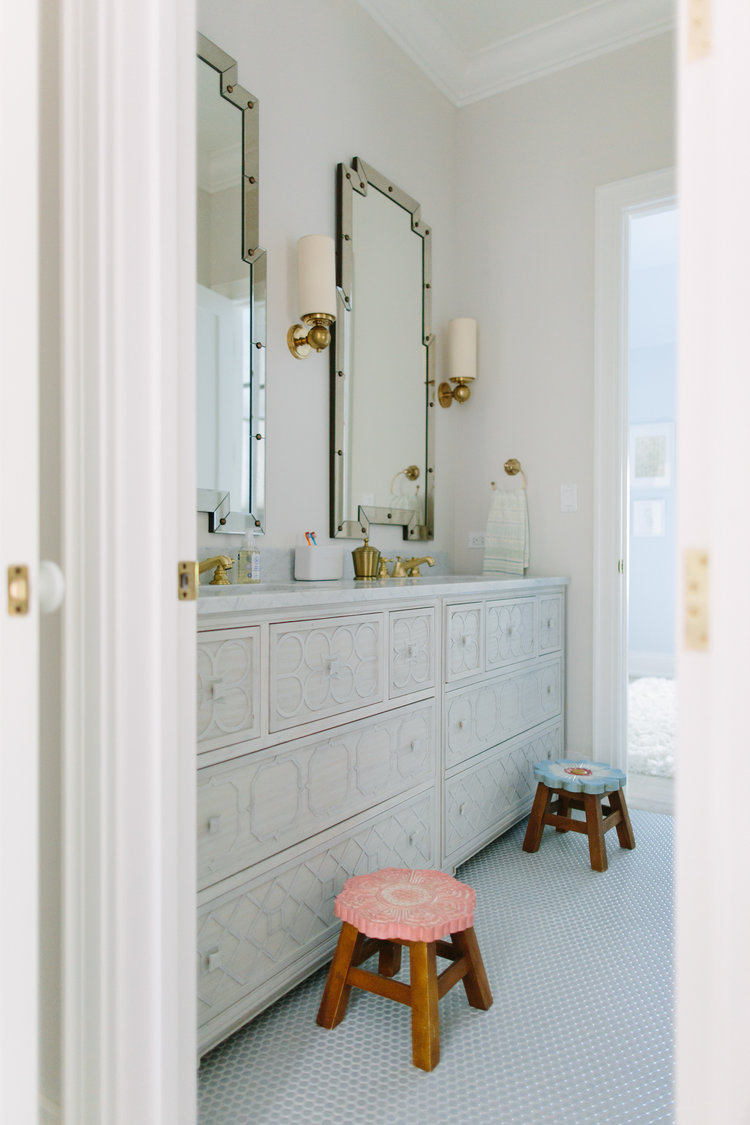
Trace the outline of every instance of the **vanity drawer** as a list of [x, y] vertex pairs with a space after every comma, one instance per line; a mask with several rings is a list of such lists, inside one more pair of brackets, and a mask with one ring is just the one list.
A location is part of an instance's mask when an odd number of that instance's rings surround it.
[[562, 722], [558, 723], [543, 730], [519, 737], [509, 744], [483, 753], [469, 768], [455, 774], [446, 781], [444, 799], [444, 851], [443, 866], [459, 863], [530, 810], [536, 785], [533, 770], [534, 763], [560, 757], [562, 752]]
[[539, 653], [543, 654], [560, 651], [563, 643], [563, 594], [552, 594], [539, 596]]
[[275, 623], [270, 626], [270, 709], [269, 728], [271, 732], [282, 731], [313, 720], [342, 713], [382, 701], [384, 677], [383, 614], [370, 614], [301, 622]]
[[473, 603], [449, 605], [446, 610], [446, 682], [452, 682], [481, 673], [484, 669], [484, 603]]
[[204, 888], [406, 790], [434, 781], [437, 756], [435, 702], [429, 700], [379, 716], [358, 721], [321, 736], [258, 751], [237, 759], [198, 771], [197, 813], [198, 825], [198, 883]]
[[484, 682], [450, 692], [445, 699], [445, 767], [450, 768], [491, 747], [559, 715], [562, 707], [562, 670], [560, 659], [552, 659], [529, 668], [508, 673]]
[[261, 630], [257, 625], [243, 628], [211, 630], [199, 634], [197, 658], [197, 734], [199, 752], [256, 738], [261, 735], [260, 704], [261, 695], [260, 680]]
[[430, 608], [390, 612], [389, 687], [390, 698], [394, 698], [414, 692], [432, 688], [436, 682], [435, 669], [436, 664], [435, 649], [435, 609]]
[[536, 602], [534, 598], [500, 600], [487, 603], [485, 627], [486, 633], [486, 671], [492, 671], [536, 657]]
[[348, 876], [375, 871], [382, 867], [431, 868], [436, 867], [435, 800], [433, 792], [424, 793], [341, 832], [328, 832], [322, 840], [309, 842], [307, 849], [295, 848], [287, 860], [214, 898], [207, 891], [198, 897], [198, 1007], [202, 1046], [221, 1037], [233, 1019], [232, 1006], [237, 1004], [235, 1027], [244, 1022], [289, 985], [288, 977], [303, 977], [327, 942], [330, 948], [340, 924], [334, 915], [334, 900]]

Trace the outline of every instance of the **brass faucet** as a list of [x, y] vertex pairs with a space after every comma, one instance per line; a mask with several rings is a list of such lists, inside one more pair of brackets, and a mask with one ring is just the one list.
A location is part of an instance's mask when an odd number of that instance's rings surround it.
[[199, 573], [202, 573], [214, 566], [215, 566], [214, 576], [209, 584], [214, 585], [227, 585], [231, 584], [229, 580], [226, 576], [226, 569], [232, 568], [233, 560], [229, 557], [225, 555], [219, 555], [202, 561], [199, 565]]
[[419, 569], [420, 565], [425, 564], [430, 566], [434, 566], [434, 557], [426, 556], [419, 558], [410, 558], [404, 561], [398, 556], [391, 575], [394, 578], [407, 576], [412, 577], [421, 577]]

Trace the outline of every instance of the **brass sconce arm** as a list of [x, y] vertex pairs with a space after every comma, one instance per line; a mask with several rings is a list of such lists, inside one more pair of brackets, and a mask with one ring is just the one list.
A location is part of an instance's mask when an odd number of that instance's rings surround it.
[[287, 333], [287, 342], [290, 352], [295, 358], [302, 359], [307, 357], [312, 351], [322, 352], [329, 346], [331, 338], [330, 327], [334, 322], [335, 317], [329, 314], [314, 313], [316, 314], [306, 314], [302, 318], [308, 327], [307, 334], [302, 324], [296, 324], [290, 327]]
[[454, 400], [461, 404], [465, 402], [469, 399], [471, 392], [469, 384], [469, 380], [462, 378], [452, 378], [451, 381], [457, 385], [452, 389], [448, 382], [444, 382], [439, 385], [437, 395], [440, 406], [446, 408], [451, 406]]

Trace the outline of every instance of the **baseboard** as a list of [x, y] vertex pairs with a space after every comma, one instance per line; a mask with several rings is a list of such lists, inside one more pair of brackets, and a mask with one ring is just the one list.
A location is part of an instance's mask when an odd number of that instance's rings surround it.
[[673, 653], [629, 652], [627, 661], [628, 673], [629, 678], [647, 677], [674, 678], [675, 674], [675, 657]]
[[39, 1099], [39, 1119], [40, 1125], [61, 1125], [62, 1119], [62, 1111], [60, 1106], [45, 1096], [40, 1094]]

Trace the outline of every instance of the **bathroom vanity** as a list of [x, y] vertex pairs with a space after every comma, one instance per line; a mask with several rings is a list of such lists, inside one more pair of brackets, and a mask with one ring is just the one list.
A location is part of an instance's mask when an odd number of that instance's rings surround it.
[[532, 763], [564, 754], [564, 676], [565, 578], [428, 577], [363, 583], [348, 581], [277, 586], [202, 588], [198, 608], [198, 983], [199, 1049], [203, 1053], [274, 1001], [331, 956], [338, 930], [333, 901], [347, 877], [387, 866], [439, 868], [449, 872], [529, 812], [534, 788]]

